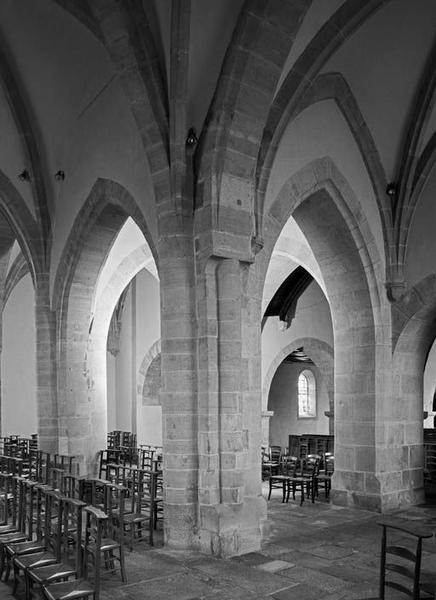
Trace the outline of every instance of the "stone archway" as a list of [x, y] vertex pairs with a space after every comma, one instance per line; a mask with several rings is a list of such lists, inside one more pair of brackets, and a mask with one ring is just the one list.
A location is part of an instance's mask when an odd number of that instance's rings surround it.
[[[58, 401], [59, 421], [59, 448], [61, 452], [77, 456], [82, 468], [86, 471], [94, 467], [96, 452], [106, 444], [107, 418], [106, 396], [101, 387], [101, 371], [95, 367], [98, 362], [101, 366], [106, 357], [104, 341], [103, 354], [96, 340], [102, 340], [102, 330], [104, 318], [95, 320], [93, 313], [94, 294], [99, 275], [108, 253], [127, 218], [131, 216], [148, 238], [148, 233], [143, 217], [133, 198], [122, 186], [106, 180], [98, 180], [77, 217], [60, 261], [54, 288], [54, 303], [59, 315], [58, 329], [59, 353]], [[106, 332], [110, 321], [109, 315]], [[109, 314], [109, 310], [101, 312]]]
[[410, 502], [422, 501], [423, 497], [423, 467], [424, 463], [423, 444], [423, 377], [429, 351], [436, 337], [436, 274], [432, 274], [417, 283], [398, 301], [392, 305], [393, 325], [393, 400], [388, 418], [390, 423], [389, 442], [395, 449], [395, 460], [398, 476], [403, 482], [413, 482], [413, 490], [410, 494]]
[[281, 349], [269, 366], [268, 370], [263, 379], [262, 390], [262, 406], [263, 426], [262, 430], [264, 439], [268, 430], [268, 420], [272, 416], [268, 410], [268, 398], [272, 380], [278, 368], [285, 358], [294, 350], [299, 347], [303, 346], [305, 352], [313, 361], [321, 373], [327, 392], [329, 400], [329, 411], [331, 415], [329, 418], [329, 425], [330, 433], [333, 433], [334, 397], [334, 352], [332, 347], [324, 341], [313, 338], [298, 338]]
[[[100, 405], [107, 406], [107, 359], [106, 355], [108, 331], [113, 313], [120, 296], [135, 276], [143, 269], [154, 271], [155, 264], [148, 247], [146, 244], [135, 249], [118, 264], [116, 269], [95, 304], [93, 314], [93, 327], [89, 335], [87, 351], [87, 361], [86, 366], [93, 387], [92, 392], [98, 399]], [[142, 400], [138, 390], [138, 395], [136, 404], [137, 408], [141, 407]], [[141, 374], [138, 373], [138, 389], [142, 389]]]
[[333, 500], [341, 504], [356, 505], [381, 511], [392, 507], [404, 497], [404, 488], [391, 482], [387, 476], [379, 477], [379, 459], [382, 454], [389, 454], [389, 449], [377, 439], [377, 431], [387, 429], [383, 415], [389, 405], [390, 381], [379, 375], [390, 362], [388, 304], [385, 294], [377, 282], [383, 280], [384, 267], [365, 216], [348, 183], [328, 156], [314, 161], [288, 179], [265, 217], [265, 239], [262, 280], [275, 243], [284, 224], [291, 213], [307, 239], [321, 270], [331, 310], [335, 343], [335, 441], [336, 465]]

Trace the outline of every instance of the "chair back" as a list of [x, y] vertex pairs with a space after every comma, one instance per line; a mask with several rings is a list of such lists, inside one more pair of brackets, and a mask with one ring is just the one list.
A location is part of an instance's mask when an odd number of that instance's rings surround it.
[[290, 476], [294, 474], [296, 470], [299, 460], [296, 456], [283, 456], [281, 460], [281, 470], [282, 474], [286, 476]]
[[43, 533], [42, 540], [47, 551], [51, 551], [56, 557], [60, 557], [61, 553], [62, 527], [62, 514], [63, 506], [62, 502], [63, 498], [62, 494], [57, 490], [48, 489], [42, 485], [40, 489], [45, 499], [45, 513], [43, 523]]
[[326, 453], [324, 457], [324, 470], [325, 474], [329, 476], [333, 475], [334, 470], [334, 466], [335, 460], [334, 455], [330, 453]]
[[[403, 519], [386, 518], [378, 523], [384, 528], [382, 534], [379, 591], [380, 600], [384, 600], [386, 587], [394, 589], [414, 600], [420, 600], [420, 577], [423, 539], [433, 537], [433, 531], [422, 523], [408, 522]], [[398, 531], [401, 537], [400, 543]]]
[[270, 447], [270, 458], [272, 462], [280, 462], [281, 457], [282, 453], [282, 449], [281, 446], [275, 445], [271, 446]]
[[70, 561], [73, 553], [73, 559], [75, 563], [75, 569], [78, 577], [81, 577], [83, 569], [82, 551], [83, 533], [83, 510], [87, 504], [74, 498], [62, 498], [62, 530], [60, 550], [60, 555], [58, 558], [59, 563], [61, 560]]

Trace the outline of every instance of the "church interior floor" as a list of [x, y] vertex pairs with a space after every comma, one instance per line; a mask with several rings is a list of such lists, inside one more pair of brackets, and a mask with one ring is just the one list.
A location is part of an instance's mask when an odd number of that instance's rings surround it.
[[[381, 528], [376, 524], [381, 515], [359, 510], [332, 506], [324, 501], [306, 502], [300, 507], [298, 502], [291, 501], [282, 505], [280, 491], [275, 489], [268, 505], [268, 518], [260, 551], [229, 559], [220, 559], [191, 552], [178, 552], [162, 548], [162, 533], [158, 533], [156, 546], [152, 549], [145, 544], [137, 544], [133, 552], [126, 551], [126, 563], [128, 583], [123, 584], [116, 575], [103, 576], [100, 600], [262, 600], [309, 600], [322, 598], [328, 600], [349, 600], [376, 597], [379, 573], [379, 553]], [[436, 504], [428, 504], [394, 512], [397, 516], [436, 524]], [[436, 539], [424, 540], [423, 567], [435, 569]], [[0, 600], [12, 600], [11, 584], [0, 583]], [[385, 600], [401, 599], [401, 594], [392, 590]], [[17, 594], [19, 600], [24, 597]]]

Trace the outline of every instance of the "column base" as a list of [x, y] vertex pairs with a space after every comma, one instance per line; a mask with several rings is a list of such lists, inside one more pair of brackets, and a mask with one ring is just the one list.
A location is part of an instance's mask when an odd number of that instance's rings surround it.
[[383, 494], [370, 494], [358, 491], [342, 490], [331, 489], [330, 497], [332, 504], [340, 506], [353, 507], [365, 510], [382, 513], [419, 504], [425, 500], [423, 487], [418, 489], [401, 490]]
[[263, 524], [266, 518], [266, 502], [263, 496], [253, 498], [246, 498], [242, 504], [235, 504], [201, 505], [200, 510], [200, 551], [219, 557], [230, 557], [260, 550]]

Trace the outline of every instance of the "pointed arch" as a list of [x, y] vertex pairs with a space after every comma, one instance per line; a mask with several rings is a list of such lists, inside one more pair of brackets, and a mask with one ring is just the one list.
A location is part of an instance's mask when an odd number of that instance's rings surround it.
[[38, 241], [41, 246], [40, 250], [46, 260], [50, 253], [52, 237], [51, 219], [49, 209], [49, 203], [51, 199], [51, 190], [45, 183], [46, 170], [44, 168], [44, 161], [37, 133], [37, 125], [31, 115], [31, 111], [28, 109], [29, 101], [26, 97], [24, 87], [19, 84], [18, 76], [7, 57], [5, 41], [0, 32], [0, 83], [4, 90], [19, 136], [23, 152], [31, 172], [29, 181], [35, 206], [38, 223], [41, 230], [41, 237]]
[[264, 129], [256, 167], [256, 195], [255, 204], [256, 234], [262, 237], [263, 231], [263, 210], [265, 195], [270, 174], [283, 133], [301, 99], [313, 83], [327, 61], [332, 55], [344, 42], [350, 36], [377, 10], [391, 0], [346, 0], [324, 25], [302, 53], [289, 72], [277, 93], [271, 106], [266, 124]]
[[108, 0], [101, 3], [91, 3], [92, 18], [96, 22], [103, 43], [111, 59], [129, 103], [147, 158], [154, 189], [155, 200], [158, 205], [170, 197], [168, 104], [166, 76], [163, 70], [165, 62], [162, 52], [162, 45], [155, 42], [161, 34], [151, 28], [156, 27], [157, 20], [153, 19], [149, 8], [147, 14], [141, 1], [131, 0], [120, 2], [116, 0]]
[[[157, 265], [157, 254], [145, 219], [136, 202], [126, 188], [114, 181], [106, 179], [99, 178], [94, 185], [76, 218], [62, 253], [57, 270], [53, 292], [53, 305], [56, 311], [61, 310], [64, 296], [71, 283], [71, 279], [77, 268], [83, 245], [85, 239], [89, 238], [92, 230], [100, 219], [103, 229], [105, 221], [108, 221], [108, 227], [113, 230], [110, 239], [114, 239], [114, 231], [118, 231], [124, 221], [130, 215], [142, 232], [149, 245]], [[104, 210], [108, 211], [105, 216]], [[114, 217], [112, 226], [112, 217]]]
[[[387, 426], [381, 416], [390, 399], [390, 382], [377, 375], [379, 366], [389, 360], [389, 346], [390, 328], [386, 316], [388, 305], [381, 285], [384, 269], [369, 224], [353, 191], [330, 157], [323, 157], [312, 162], [290, 177], [283, 186], [265, 217], [265, 246], [259, 257], [260, 280], [263, 282], [269, 260], [276, 241], [285, 222], [292, 215], [306, 237], [320, 268], [325, 284], [331, 311], [335, 343], [335, 452], [337, 456], [337, 470], [334, 482], [334, 498], [336, 503], [362, 506], [381, 511], [393, 505], [394, 499], [387, 472], [380, 476], [378, 472], [379, 455], [386, 450], [374, 449], [377, 428]], [[398, 497], [411, 493], [399, 484]], [[356, 433], [356, 421], [360, 427]]]
[[[104, 445], [107, 422], [106, 412], [107, 408], [103, 396], [94, 394], [94, 384], [88, 368], [88, 338], [93, 328], [92, 308], [96, 283], [109, 251], [126, 219], [132, 217], [146, 237], [150, 239], [144, 219], [134, 199], [124, 187], [112, 181], [98, 179], [76, 218], [59, 263], [54, 288], [53, 303], [58, 315], [58, 378], [59, 386], [58, 399], [60, 448], [80, 458], [83, 468], [87, 469], [93, 462], [96, 450]], [[71, 414], [70, 406], [76, 406], [76, 414]]]
[[423, 477], [424, 455], [423, 449], [424, 371], [428, 355], [436, 336], [436, 273], [426, 277], [416, 284], [392, 306], [393, 330], [393, 362], [392, 375], [393, 385], [390, 417], [392, 432], [396, 423], [401, 426], [401, 454], [398, 451], [397, 460], [401, 457], [402, 477], [413, 482], [420, 492], [420, 499], [423, 500]]
[[322, 340], [306, 337], [296, 339], [281, 349], [269, 366], [262, 383], [262, 400], [263, 410], [266, 411], [268, 406], [268, 398], [272, 380], [278, 368], [285, 358], [294, 350], [300, 347], [304, 347], [305, 354], [310, 357], [321, 373], [326, 386], [330, 404], [333, 405], [334, 397], [334, 350], [330, 345]]

